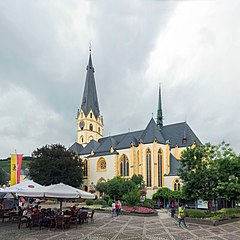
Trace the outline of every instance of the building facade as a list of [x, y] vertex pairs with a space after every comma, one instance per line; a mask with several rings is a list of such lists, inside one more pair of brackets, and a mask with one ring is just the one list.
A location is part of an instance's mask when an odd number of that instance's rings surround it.
[[82, 160], [83, 164], [83, 172], [84, 178], [83, 189], [88, 191], [91, 185], [110, 179], [116, 176], [121, 176], [125, 178], [131, 178], [133, 174], [142, 174], [147, 188], [147, 196], [150, 197], [156, 192], [158, 188], [166, 187], [172, 190], [180, 190], [181, 185], [181, 181], [177, 175], [176, 172], [180, 165], [179, 159], [183, 150], [187, 147], [197, 144], [201, 144], [198, 138], [186, 122], [182, 122], [164, 126], [163, 122], [161, 98], [161, 90], [159, 87], [159, 93], [157, 117], [157, 122], [152, 118], [143, 130], [119, 134], [114, 136], [103, 137], [103, 118], [100, 113], [91, 54], [90, 51], [85, 84], [81, 107], [78, 111], [77, 116], [77, 141], [68, 149], [77, 153]]

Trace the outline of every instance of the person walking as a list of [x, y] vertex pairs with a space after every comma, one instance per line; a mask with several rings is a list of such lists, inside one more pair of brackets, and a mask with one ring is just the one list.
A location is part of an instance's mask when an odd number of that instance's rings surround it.
[[173, 200], [171, 203], [171, 217], [174, 218], [175, 210], [175, 204]]
[[114, 200], [112, 203], [112, 217], [116, 216], [116, 204]]
[[119, 216], [120, 210], [120, 205], [118, 201], [116, 203], [116, 215]]
[[185, 208], [180, 202], [178, 210], [178, 226], [181, 227], [181, 223], [182, 221], [184, 225], [187, 229], [187, 226], [185, 220], [186, 215], [185, 214]]
[[120, 206], [119, 211], [119, 215], [122, 215], [122, 204], [120, 200], [118, 200], [119, 206]]

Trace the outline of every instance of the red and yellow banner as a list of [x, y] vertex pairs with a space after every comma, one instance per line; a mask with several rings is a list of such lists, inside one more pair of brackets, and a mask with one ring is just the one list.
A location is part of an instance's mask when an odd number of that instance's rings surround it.
[[10, 164], [11, 170], [10, 185], [11, 186], [15, 185], [17, 182], [16, 168], [17, 162], [17, 158], [16, 154], [11, 154], [11, 166]]
[[10, 186], [12, 186], [18, 183], [20, 183], [20, 174], [22, 163], [22, 156], [24, 155], [20, 154], [11, 154], [11, 171]]
[[16, 170], [17, 178], [17, 184], [20, 183], [20, 175], [22, 164], [22, 158], [23, 154], [18, 154], [16, 155], [17, 159], [17, 166]]

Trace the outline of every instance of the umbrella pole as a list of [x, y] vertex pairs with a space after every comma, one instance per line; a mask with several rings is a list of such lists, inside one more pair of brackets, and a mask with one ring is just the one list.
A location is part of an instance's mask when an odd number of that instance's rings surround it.
[[62, 211], [62, 198], [60, 201], [60, 211]]

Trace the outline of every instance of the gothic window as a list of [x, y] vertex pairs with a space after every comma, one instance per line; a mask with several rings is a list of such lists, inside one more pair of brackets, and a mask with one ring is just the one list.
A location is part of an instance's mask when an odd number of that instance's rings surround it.
[[179, 179], [176, 179], [174, 182], [174, 191], [180, 191], [181, 189], [181, 185]]
[[123, 156], [120, 161], [120, 176], [129, 176], [129, 161], [127, 157], [125, 156], [127, 155], [123, 155]]
[[97, 171], [106, 171], [106, 160], [104, 158], [100, 158], [97, 163]]
[[80, 138], [80, 142], [83, 143], [84, 141], [84, 137], [82, 135]]
[[90, 113], [90, 118], [92, 118], [92, 113]]
[[89, 136], [88, 140], [90, 141], [93, 140], [93, 136]]
[[86, 177], [88, 176], [88, 164], [86, 159], [83, 163], [83, 176]]
[[93, 125], [91, 123], [89, 126], [89, 130], [92, 131], [93, 131]]
[[147, 187], [151, 187], [152, 183], [151, 185], [151, 152], [149, 148], [146, 153], [146, 175], [147, 183]]
[[159, 149], [158, 154], [158, 187], [162, 187], [162, 151], [163, 150]]

